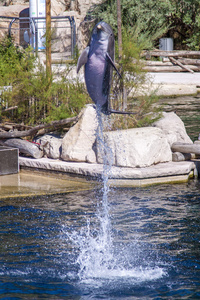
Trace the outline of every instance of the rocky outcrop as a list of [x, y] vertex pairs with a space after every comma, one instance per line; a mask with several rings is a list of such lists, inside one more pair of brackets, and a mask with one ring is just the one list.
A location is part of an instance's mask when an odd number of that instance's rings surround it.
[[178, 115], [173, 112], [163, 112], [162, 114], [162, 118], [156, 122], [155, 122], [153, 126], [162, 129], [162, 130], [166, 136], [170, 145], [171, 147], [173, 143], [178, 142], [188, 143], [192, 143], [192, 141], [189, 136], [188, 136], [183, 122], [178, 116]]
[[44, 136], [37, 138], [34, 141], [39, 144], [41, 149], [43, 149], [44, 155], [46, 157], [54, 159], [59, 159], [61, 155], [62, 145], [62, 138], [59, 137], [53, 134], [45, 134]]
[[[131, 168], [140, 167], [147, 167], [156, 164], [164, 162], [168, 162], [172, 160], [172, 153], [169, 144], [165, 135], [161, 129], [157, 128], [149, 127], [143, 128], [136, 128], [125, 130], [106, 132], [104, 135], [105, 142], [107, 148], [110, 148], [112, 155], [113, 165], [123, 167], [133, 167]], [[100, 151], [98, 151], [98, 162], [103, 164], [103, 158]]]
[[[61, 159], [70, 162], [83, 162], [104, 164], [105, 160], [113, 166], [129, 168], [145, 168], [157, 164], [172, 161], [172, 151], [186, 153], [194, 153], [199, 155], [200, 151], [199, 145], [193, 144], [187, 134], [183, 123], [179, 117], [173, 113], [163, 113], [163, 117], [155, 123], [153, 127], [134, 128], [125, 130], [111, 131], [107, 131], [101, 134], [99, 128], [95, 106], [88, 104], [80, 113], [77, 123], [67, 132], [63, 138], [51, 134], [47, 134], [34, 140], [35, 144], [29, 142], [21, 139], [7, 139], [6, 143], [12, 143], [17, 140], [17, 144], [12, 144], [11, 146], [19, 148], [21, 153], [28, 155], [35, 158], [40, 158], [43, 156], [54, 159]], [[183, 160], [181, 155], [181, 159], [175, 158], [176, 161]], [[108, 119], [103, 118], [101, 123]], [[187, 159], [187, 155], [184, 155], [184, 159]], [[106, 127], [104, 123], [104, 128]]]
[[97, 121], [96, 115], [96, 111], [93, 105], [87, 105], [82, 111], [79, 121], [72, 127], [70, 129], [66, 134], [63, 139], [62, 144], [62, 154], [61, 156], [63, 160], [70, 161], [75, 161], [95, 163], [96, 161], [96, 156], [93, 147], [96, 139]]
[[163, 117], [155, 123], [153, 127], [134, 128], [125, 130], [113, 131], [104, 132], [104, 140], [106, 145], [102, 153], [99, 141], [97, 138], [97, 131], [98, 125], [95, 107], [92, 105], [87, 105], [80, 114], [79, 120], [65, 135], [63, 139], [59, 139], [52, 135], [46, 135], [36, 140], [42, 148], [47, 158], [61, 159], [70, 162], [83, 162], [104, 164], [104, 158], [107, 157], [107, 160], [115, 166], [122, 167], [137, 168], [148, 167], [160, 163], [172, 161], [172, 145], [177, 142], [192, 143], [186, 132], [184, 125], [180, 118], [175, 113], [163, 113]]

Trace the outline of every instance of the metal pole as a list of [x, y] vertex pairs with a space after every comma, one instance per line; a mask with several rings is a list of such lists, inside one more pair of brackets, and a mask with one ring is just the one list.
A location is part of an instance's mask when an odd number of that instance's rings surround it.
[[76, 26], [75, 21], [73, 16], [70, 18], [72, 19], [73, 29], [73, 59], [75, 57], [75, 53], [76, 39]]
[[10, 23], [9, 25], [8, 34], [10, 38], [11, 36], [11, 32], [12, 24], [15, 22], [16, 18], [13, 18]]

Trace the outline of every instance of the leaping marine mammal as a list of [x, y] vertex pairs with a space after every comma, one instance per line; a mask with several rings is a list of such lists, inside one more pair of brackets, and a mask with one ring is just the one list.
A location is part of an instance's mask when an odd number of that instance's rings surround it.
[[100, 110], [105, 114], [118, 113], [123, 114], [127, 113], [114, 110], [110, 108], [110, 103], [109, 99], [111, 82], [112, 81], [113, 67], [121, 77], [114, 63], [114, 59], [115, 43], [113, 31], [109, 24], [101, 20], [93, 29], [89, 43], [80, 56], [78, 60], [77, 67], [77, 74], [81, 67], [85, 64], [85, 80], [87, 89], [90, 96], [93, 101]]

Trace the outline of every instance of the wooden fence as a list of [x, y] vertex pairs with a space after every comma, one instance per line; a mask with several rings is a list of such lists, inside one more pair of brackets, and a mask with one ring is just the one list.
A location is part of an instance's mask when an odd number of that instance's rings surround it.
[[[191, 72], [191, 73], [200, 71], [200, 51], [186, 51], [180, 50], [170, 51], [157, 50], [153, 51], [143, 51], [142, 56], [146, 58], [147, 59], [144, 61], [145, 67], [143, 68], [150, 72]], [[152, 60], [151, 61], [152, 57], [159, 57], [163, 60]]]

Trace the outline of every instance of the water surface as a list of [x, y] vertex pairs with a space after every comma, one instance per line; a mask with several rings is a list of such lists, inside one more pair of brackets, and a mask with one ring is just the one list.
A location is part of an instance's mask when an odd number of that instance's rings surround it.
[[146, 188], [112, 189], [108, 195], [108, 201], [110, 222], [109, 227], [109, 237], [104, 235], [99, 214], [102, 202], [102, 190], [81, 191], [64, 195], [34, 197], [29, 199], [21, 198], [1, 199], [0, 204], [0, 299], [7, 299], [200, 299], [200, 186], [199, 182], [192, 181], [186, 184], [154, 186]]

